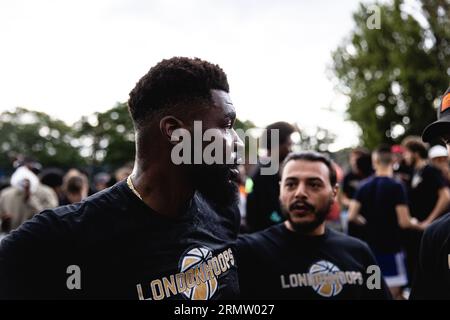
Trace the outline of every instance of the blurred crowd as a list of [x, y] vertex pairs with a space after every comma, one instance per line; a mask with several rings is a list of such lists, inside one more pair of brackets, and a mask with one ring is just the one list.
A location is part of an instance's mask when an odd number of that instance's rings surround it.
[[12, 164], [15, 170], [11, 176], [0, 183], [0, 238], [17, 228], [24, 222], [43, 210], [80, 202], [88, 196], [105, 189], [113, 185], [117, 182], [125, 179], [131, 174], [133, 167], [132, 162], [126, 164], [113, 172], [105, 172], [101, 171], [90, 175], [87, 171], [80, 168], [72, 168], [65, 170], [58, 168], [43, 168], [41, 164], [34, 159], [27, 157], [18, 157]]

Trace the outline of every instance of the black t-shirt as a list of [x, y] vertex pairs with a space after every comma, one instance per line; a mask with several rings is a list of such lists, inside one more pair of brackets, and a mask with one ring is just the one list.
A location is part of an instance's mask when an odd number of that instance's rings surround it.
[[425, 220], [429, 215], [437, 203], [438, 197], [438, 192], [440, 189], [445, 187], [445, 183], [441, 173], [439, 170], [429, 165], [427, 165], [420, 170], [414, 173], [413, 178], [412, 176], [409, 192], [409, 199], [411, 215], [421, 221]]
[[[81, 203], [45, 211], [24, 224], [0, 243], [0, 299], [26, 298], [147, 299], [213, 299], [236, 298], [239, 294], [234, 245], [239, 227], [239, 214], [236, 206], [220, 209], [204, 199], [197, 191], [181, 217], [171, 219], [156, 213], [131, 192], [124, 180], [110, 188], [89, 197]], [[79, 283], [82, 290], [77, 290]]]
[[366, 244], [358, 240], [327, 228], [325, 234], [321, 236], [305, 236], [287, 229], [283, 223], [254, 234], [239, 236], [237, 245], [239, 280], [242, 297], [248, 299], [297, 299], [301, 300], [318, 299], [386, 299], [391, 298], [380, 272], [380, 288], [370, 290], [367, 285], [367, 279], [374, 273], [367, 272], [367, 268], [372, 265], [376, 265], [375, 258]]
[[450, 300], [450, 212], [443, 216], [431, 224], [426, 230], [422, 238], [420, 251], [419, 262], [416, 277], [413, 283], [410, 299], [441, 299]]
[[253, 232], [261, 230], [285, 220], [284, 216], [281, 211], [279, 201], [279, 186], [280, 178], [278, 174], [270, 175], [261, 175], [261, 167], [267, 167], [270, 165], [258, 165], [255, 173], [252, 177], [253, 183], [253, 190], [248, 194], [246, 202], [246, 223], [249, 231]]
[[359, 186], [362, 179], [360, 176], [351, 171], [346, 174], [345, 175], [342, 184], [342, 191], [349, 199], [353, 199], [354, 195], [356, 191]]
[[401, 251], [401, 230], [398, 222], [396, 210], [397, 205], [407, 204], [406, 190], [400, 182], [388, 177], [371, 177], [362, 184], [355, 194], [355, 199], [361, 204], [360, 213], [367, 221], [365, 228], [365, 239], [371, 248], [378, 253], [395, 253]]

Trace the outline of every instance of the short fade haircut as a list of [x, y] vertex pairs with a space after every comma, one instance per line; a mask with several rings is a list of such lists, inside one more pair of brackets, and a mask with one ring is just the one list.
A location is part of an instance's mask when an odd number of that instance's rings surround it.
[[374, 150], [374, 153], [378, 156], [378, 160], [382, 165], [387, 166], [391, 164], [393, 159], [393, 156], [390, 145], [383, 144], [379, 146]]
[[139, 128], [156, 115], [164, 112], [173, 107], [192, 107], [195, 105], [202, 105], [206, 106], [212, 104], [211, 90], [215, 89], [229, 92], [229, 87], [226, 74], [219, 66], [197, 58], [174, 57], [172, 58], [163, 60], [150, 69], [147, 74], [140, 79], [133, 90], [129, 93], [128, 107], [135, 126]]
[[286, 157], [281, 166], [280, 175], [282, 176], [285, 167], [288, 162], [293, 161], [297, 161], [301, 160], [313, 162], [319, 162], [324, 163], [327, 167], [329, 171], [329, 177], [330, 183], [332, 187], [336, 186], [337, 182], [337, 176], [333, 161], [326, 155], [313, 151], [302, 151], [300, 152], [292, 152]]
[[292, 125], [286, 122], [280, 121], [281, 122], [276, 122], [271, 124], [266, 127], [262, 136], [261, 144], [262, 142], [263, 146], [266, 146], [267, 150], [272, 150], [274, 147], [271, 140], [271, 135], [270, 131], [274, 129], [280, 130], [279, 131], [279, 146], [283, 145], [288, 139], [291, 135], [293, 133], [296, 131], [296, 128]]
[[410, 136], [406, 138], [402, 141], [402, 145], [408, 150], [413, 153], [417, 153], [422, 159], [427, 159], [428, 155], [427, 150], [427, 146], [426, 144], [422, 142], [421, 138], [417, 136]]
[[359, 157], [362, 156], [366, 155], [370, 155], [370, 151], [366, 148], [362, 147], [358, 147], [354, 149], [352, 149], [350, 153], [355, 155]]

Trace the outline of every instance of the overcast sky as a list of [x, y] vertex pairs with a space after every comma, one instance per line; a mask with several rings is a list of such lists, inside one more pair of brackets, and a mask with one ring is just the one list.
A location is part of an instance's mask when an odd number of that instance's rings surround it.
[[0, 112], [19, 106], [41, 111], [71, 123], [86, 115], [111, 108], [118, 101], [124, 102], [137, 80], [159, 61], [172, 56], [195, 56], [219, 64], [227, 73], [231, 89], [230, 93], [240, 119], [253, 121], [261, 127], [278, 120], [294, 121], [309, 131], [319, 125], [337, 134], [338, 139], [333, 149], [356, 145], [359, 130], [344, 117], [345, 98], [334, 91], [334, 85], [327, 75], [327, 69], [331, 62], [331, 53], [353, 28], [352, 14], [358, 7], [358, 0], [308, 0], [286, 1], [252, 0], [185, 0], [181, 1], [107, 0], [78, 0], [74, 1], [48, 0], [1, 0], [0, 5]]

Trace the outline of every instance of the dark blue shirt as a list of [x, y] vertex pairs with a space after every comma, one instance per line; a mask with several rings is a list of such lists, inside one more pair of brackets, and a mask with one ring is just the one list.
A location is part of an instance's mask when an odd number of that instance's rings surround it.
[[401, 251], [401, 229], [398, 222], [396, 210], [396, 205], [407, 205], [407, 200], [406, 191], [403, 185], [399, 182], [389, 177], [379, 177], [375, 176], [368, 179], [360, 186], [355, 195], [355, 199], [361, 204], [360, 213], [367, 221], [365, 232], [365, 239], [371, 248], [377, 253], [395, 253]]

